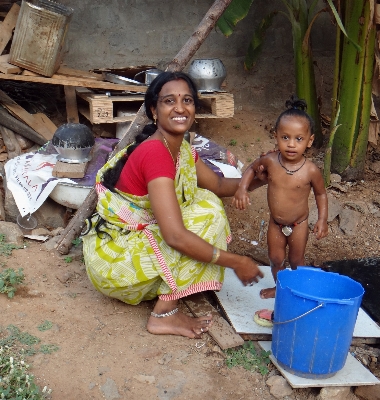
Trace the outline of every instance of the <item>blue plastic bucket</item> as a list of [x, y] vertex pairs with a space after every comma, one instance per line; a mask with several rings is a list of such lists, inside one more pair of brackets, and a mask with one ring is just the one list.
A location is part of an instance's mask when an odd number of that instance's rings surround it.
[[274, 323], [272, 335], [272, 353], [281, 367], [295, 375], [313, 379], [318, 379], [331, 377], [344, 367], [351, 342], [358, 312], [364, 292], [363, 288], [359, 283], [348, 277], [314, 268], [298, 267], [297, 271], [285, 270], [279, 272], [277, 276], [276, 294], [274, 312]]

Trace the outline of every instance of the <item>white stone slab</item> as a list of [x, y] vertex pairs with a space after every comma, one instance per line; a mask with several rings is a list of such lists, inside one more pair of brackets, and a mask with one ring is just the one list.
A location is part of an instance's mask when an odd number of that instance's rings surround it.
[[[274, 299], [261, 299], [259, 293], [261, 289], [275, 286], [270, 267], [268, 266], [259, 266], [265, 275], [256, 285], [244, 287], [235, 274], [232, 269], [226, 268], [225, 280], [221, 291], [216, 293], [220, 303], [226, 314], [231, 324], [238, 334], [271, 334], [272, 329], [260, 326], [253, 321], [253, 316], [256, 311], [264, 308], [274, 309]], [[380, 338], [380, 328], [360, 307], [354, 331], [353, 337], [368, 338]]]
[[[288, 382], [293, 388], [323, 387], [340, 386], [352, 386], [371, 385], [380, 384], [380, 382], [374, 375], [349, 353], [344, 367], [332, 377], [324, 379], [311, 379], [299, 377], [286, 371], [280, 366], [279, 366], [275, 357], [271, 354], [269, 357], [273, 363]], [[271, 341], [259, 341], [258, 343], [263, 350], [267, 351], [271, 351]]]

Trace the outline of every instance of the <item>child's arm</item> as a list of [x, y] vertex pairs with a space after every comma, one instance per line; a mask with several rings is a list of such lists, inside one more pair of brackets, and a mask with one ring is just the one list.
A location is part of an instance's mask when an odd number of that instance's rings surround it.
[[318, 219], [314, 227], [313, 232], [318, 240], [322, 238], [327, 236], [328, 232], [327, 218], [328, 216], [328, 203], [326, 190], [324, 186], [324, 181], [321, 173], [319, 169], [314, 164], [315, 170], [313, 171], [311, 185], [312, 185], [315, 197], [318, 210]]
[[259, 158], [249, 165], [245, 171], [242, 177], [238, 188], [233, 198], [232, 203], [237, 209], [244, 210], [246, 206], [251, 204], [248, 193], [249, 188], [256, 174], [256, 171], [260, 169], [263, 173], [262, 158]]

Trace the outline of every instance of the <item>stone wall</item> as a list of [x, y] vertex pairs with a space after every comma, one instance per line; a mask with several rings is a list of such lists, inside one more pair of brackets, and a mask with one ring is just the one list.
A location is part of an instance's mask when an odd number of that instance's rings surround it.
[[[69, 67], [88, 70], [98, 68], [151, 64], [163, 68], [178, 52], [197, 26], [209, 8], [213, 4], [213, 0], [195, 0], [191, 1], [179, 0], [158, 2], [151, 0], [60, 0], [61, 4], [71, 6], [74, 10], [65, 45], [64, 61]], [[272, 1], [256, 0], [248, 17], [239, 23], [232, 37], [227, 38], [214, 29], [193, 58], [221, 58], [227, 69], [226, 89], [235, 95], [235, 109], [281, 110], [285, 101], [295, 90], [291, 28], [289, 21], [281, 13], [275, 17], [273, 26], [268, 31], [261, 57], [253, 69], [248, 72], [243, 69], [244, 56], [254, 28], [267, 13], [282, 5], [280, 1]], [[334, 39], [335, 30], [326, 13], [318, 20], [313, 29], [313, 38], [319, 94], [322, 96], [324, 108], [329, 108], [332, 79]]]

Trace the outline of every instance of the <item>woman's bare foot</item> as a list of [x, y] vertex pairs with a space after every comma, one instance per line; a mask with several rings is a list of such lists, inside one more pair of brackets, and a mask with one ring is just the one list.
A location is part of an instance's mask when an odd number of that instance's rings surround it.
[[197, 318], [190, 317], [179, 311], [175, 314], [167, 317], [159, 318], [152, 316], [149, 319], [147, 325], [147, 330], [153, 334], [168, 334], [188, 337], [191, 338], [200, 338], [203, 333], [207, 332], [212, 325], [212, 316], [210, 315]]
[[262, 289], [260, 292], [260, 298], [264, 299], [273, 298], [275, 297], [276, 289], [276, 287], [274, 287], [272, 288]]
[[[191, 338], [200, 338], [203, 333], [207, 332], [212, 325], [212, 315], [203, 316], [198, 318], [189, 317], [178, 310], [169, 316], [158, 317], [151, 315], [147, 324], [147, 330], [153, 334], [169, 334], [188, 337]], [[153, 313], [158, 315], [168, 313], [176, 309], [177, 309], [178, 301], [163, 301], [159, 299], [154, 308]]]

